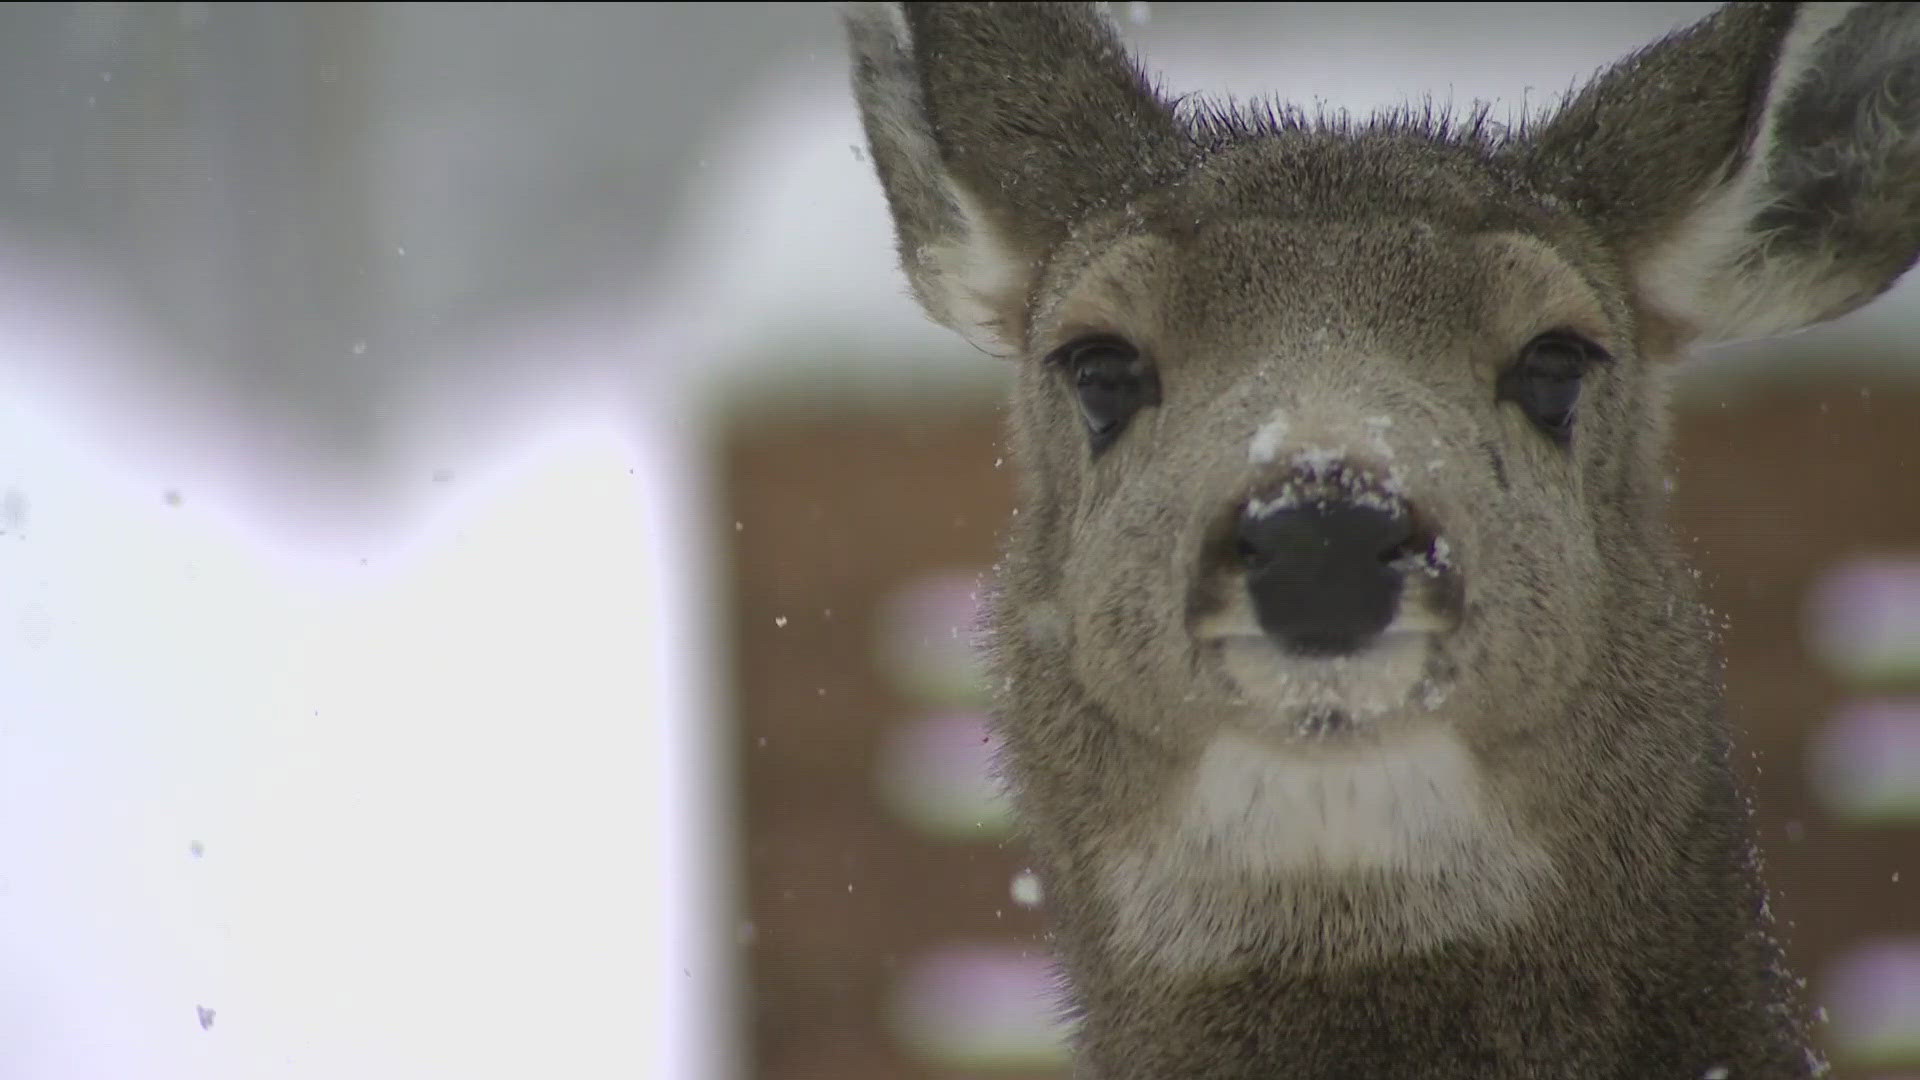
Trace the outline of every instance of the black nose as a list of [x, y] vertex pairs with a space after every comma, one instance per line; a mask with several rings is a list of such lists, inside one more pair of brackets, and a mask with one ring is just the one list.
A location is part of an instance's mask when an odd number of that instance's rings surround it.
[[1337, 656], [1357, 652], [1393, 620], [1402, 589], [1402, 574], [1389, 564], [1407, 551], [1415, 530], [1406, 512], [1330, 500], [1282, 508], [1263, 507], [1256, 501], [1242, 513], [1238, 527], [1240, 554], [1247, 570], [1247, 585], [1261, 629], [1288, 650], [1304, 655]]

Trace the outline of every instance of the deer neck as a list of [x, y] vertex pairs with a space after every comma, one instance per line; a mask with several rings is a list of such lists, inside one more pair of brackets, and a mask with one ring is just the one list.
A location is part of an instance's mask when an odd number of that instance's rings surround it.
[[[1765, 928], [1743, 813], [1729, 778], [1681, 790], [1669, 814], [1647, 818], [1596, 807], [1545, 833], [1506, 808], [1462, 744], [1436, 730], [1350, 758], [1300, 762], [1240, 739], [1218, 740], [1201, 753], [1157, 809], [1126, 828], [1040, 838], [1064, 965], [1083, 1021], [1080, 1057], [1088, 1078], [1383, 1077], [1700, 1076], [1725, 1066], [1733, 1076], [1799, 1077], [1809, 1068]], [[1030, 817], [1051, 807], [1029, 799]]]

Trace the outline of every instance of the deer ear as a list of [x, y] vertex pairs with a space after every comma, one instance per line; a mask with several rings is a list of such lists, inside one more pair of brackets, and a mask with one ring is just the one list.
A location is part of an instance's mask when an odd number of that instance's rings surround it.
[[902, 263], [919, 302], [932, 317], [992, 354], [1011, 355], [1023, 348], [1028, 297], [1046, 257], [1073, 226], [1099, 207], [1117, 206], [1146, 186], [1173, 177], [1182, 159], [1173, 111], [1154, 94], [1102, 15], [1089, 4], [1027, 3], [858, 3], [843, 6], [854, 60], [854, 85], [872, 156], [893, 215]]
[[1920, 9], [1904, 3], [1812, 3], [1731, 5], [1602, 74], [1533, 139], [1534, 163], [1556, 177], [1619, 250], [1643, 311], [1687, 341], [1716, 342], [1787, 332], [1842, 315], [1881, 294], [1911, 265], [1920, 249]]

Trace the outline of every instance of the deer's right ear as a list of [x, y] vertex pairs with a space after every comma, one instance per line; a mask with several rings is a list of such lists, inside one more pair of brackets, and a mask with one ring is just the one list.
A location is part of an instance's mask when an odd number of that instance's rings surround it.
[[1905, 3], [1738, 3], [1628, 59], [1596, 80], [1534, 137], [1532, 153], [1620, 251], [1642, 307], [1683, 341], [1725, 341], [1790, 331], [1843, 314], [1879, 295], [1911, 266], [1920, 247], [1920, 5]]
[[1182, 144], [1172, 110], [1154, 94], [1106, 21], [1091, 5], [1050, 3], [855, 3], [842, 6], [853, 52], [855, 89], [872, 156], [895, 221], [901, 260], [918, 300], [932, 317], [991, 354], [1009, 356], [1023, 350], [1028, 297], [1047, 255], [1075, 224], [1096, 208], [1121, 206], [1131, 194], [1172, 177], [1180, 167]]

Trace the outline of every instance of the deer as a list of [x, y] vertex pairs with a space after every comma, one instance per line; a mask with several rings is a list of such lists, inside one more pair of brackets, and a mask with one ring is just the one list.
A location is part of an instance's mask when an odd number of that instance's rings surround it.
[[1731, 4], [1611, 65], [1552, 107], [1498, 124], [1489, 110], [1408, 105], [1369, 117], [1163, 95], [1099, 4], [844, 4], [856, 104], [912, 294], [931, 318], [1012, 367], [1006, 440], [1017, 496], [983, 625], [1003, 780], [1041, 881], [1077, 1077], [1089, 1080], [1308, 1078], [1767, 1080], [1823, 1074], [1807, 1006], [1778, 941], [1724, 697], [1716, 628], [1668, 520], [1669, 385], [1695, 348], [1793, 331], [1847, 314], [1888, 290], [1920, 253], [1920, 15], [1911, 4]]

